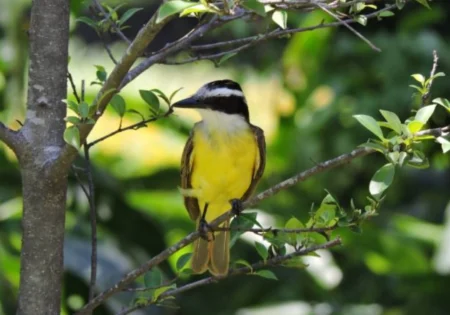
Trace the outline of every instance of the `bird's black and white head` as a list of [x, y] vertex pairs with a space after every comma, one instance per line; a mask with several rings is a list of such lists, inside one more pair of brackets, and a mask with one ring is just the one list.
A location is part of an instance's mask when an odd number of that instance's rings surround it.
[[201, 87], [195, 94], [188, 98], [179, 101], [172, 105], [173, 107], [182, 108], [190, 108], [197, 109], [205, 122], [211, 124], [216, 123], [223, 125], [237, 124], [241, 122], [248, 125], [249, 121], [249, 112], [246, 100], [242, 90], [239, 84], [230, 80], [220, 80], [208, 83]]

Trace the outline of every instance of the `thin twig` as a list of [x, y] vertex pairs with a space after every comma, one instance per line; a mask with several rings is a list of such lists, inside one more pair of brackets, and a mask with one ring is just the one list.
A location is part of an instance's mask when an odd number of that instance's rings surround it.
[[81, 101], [85, 101], [85, 81], [84, 78], [81, 82]]
[[89, 203], [89, 194], [88, 190], [83, 184], [81, 178], [78, 173], [77, 167], [76, 166], [72, 164], [71, 169], [78, 183], [86, 197]]
[[170, 107], [169, 109], [165, 114], [158, 116], [153, 117], [125, 127], [123, 127], [120, 125], [118, 129], [87, 144], [85, 145], [90, 148], [98, 143], [103, 141], [119, 133], [129, 130], [135, 130], [146, 126], [147, 123], [153, 122], [160, 119], [168, 117], [173, 111]]
[[[97, 8], [104, 16], [104, 17], [109, 19], [112, 25], [112, 27], [115, 33], [123, 40], [129, 45], [131, 44], [131, 40], [121, 31], [119, 27], [117, 27], [116, 23], [111, 19], [109, 14], [103, 7], [99, 2], [98, 0], [93, 0], [94, 3]], [[115, 59], [113, 58], [112, 58], [113, 60]], [[117, 62], [114, 63], [117, 64]], [[111, 54], [110, 57], [112, 56]]]
[[276, 266], [295, 257], [307, 255], [309, 253], [322, 249], [327, 249], [336, 246], [341, 245], [342, 241], [338, 236], [337, 238], [322, 244], [313, 246], [299, 250], [289, 254], [281, 256], [276, 256], [265, 261], [260, 261], [251, 265], [251, 267], [244, 267], [236, 269], [231, 269], [226, 276], [218, 277], [211, 276], [185, 285], [165, 292], [160, 295], [156, 301], [149, 300], [148, 302], [140, 303], [118, 313], [117, 315], [124, 315], [129, 314], [139, 309], [142, 309], [158, 303], [166, 298], [191, 290], [198, 287], [218, 282], [226, 278], [237, 275], [247, 274], [251, 274], [256, 271], [270, 267]]
[[70, 72], [68, 72], [67, 77], [68, 78], [71, 85], [72, 91], [75, 98], [78, 104], [79, 103], [81, 102], [80, 96], [79, 98], [77, 91], [75, 84], [73, 80], [73, 78]]
[[378, 52], [381, 52], [381, 49], [377, 47], [369, 40], [356, 30], [347, 23], [345, 22], [335, 14], [331, 11], [325, 7], [321, 4], [320, 3], [316, 3], [317, 7], [321, 8], [320, 9], [328, 14], [334, 18], [339, 21], [352, 32], [358, 37], [368, 44], [372, 49]]
[[91, 232], [91, 270], [89, 290], [89, 302], [93, 299], [95, 295], [95, 291], [97, 272], [97, 221], [96, 216], [95, 193], [95, 187], [93, 182], [93, 178], [90, 157], [89, 151], [90, 147], [84, 144], [84, 154], [86, 162], [86, 172], [88, 180], [88, 186], [89, 190], [88, 199], [90, 210]]
[[163, 287], [169, 286], [174, 283], [178, 280], [178, 276], [176, 276], [176, 277], [169, 281], [167, 281], [162, 284], [158, 286], [153, 287], [149, 287], [131, 288], [126, 288], [122, 291], [135, 292], [144, 292], [157, 289]]
[[428, 85], [426, 87], [426, 92], [422, 97], [422, 107], [428, 104], [431, 92], [432, 85], [434, 80], [433, 78], [436, 72], [438, 64], [438, 60], [439, 60], [436, 50], [433, 50], [433, 63], [432, 68], [430, 73], [430, 77]]
[[270, 227], [266, 228], [252, 228], [230, 227], [225, 228], [223, 227], [217, 227], [213, 228], [213, 232], [220, 231], [230, 231], [247, 232], [251, 232], [257, 234], [265, 233], [269, 232], [278, 233], [304, 233], [315, 232], [320, 233], [334, 230], [338, 227], [335, 225], [332, 226], [316, 228], [318, 227], [302, 228], [291, 228], [293, 229], [286, 228], [274, 228]]
[[112, 52], [108, 44], [104, 38], [104, 37], [101, 36], [102, 42], [105, 49], [108, 55], [114, 64], [115, 65], [117, 65], [117, 61], [112, 53]]
[[[348, 24], [357, 23], [354, 19], [341, 20], [341, 21], [326, 23], [321, 23], [313, 26], [298, 28], [279, 30], [275, 32], [266, 34], [260, 34], [244, 38], [225, 41], [215, 43], [198, 45], [194, 45], [190, 46], [191, 50], [195, 51], [202, 50], [206, 50], [230, 46], [241, 45], [251, 42], [257, 39], [264, 40], [280, 37], [285, 35], [297, 33], [319, 29], [333, 27], [337, 27], [343, 25], [344, 23]], [[377, 17], [379, 13], [393, 9], [395, 6], [394, 4], [386, 7], [375, 12], [365, 15], [366, 18], [369, 19]], [[229, 52], [223, 52], [223, 54], [227, 54]], [[207, 59], [206, 57], [201, 59]]]

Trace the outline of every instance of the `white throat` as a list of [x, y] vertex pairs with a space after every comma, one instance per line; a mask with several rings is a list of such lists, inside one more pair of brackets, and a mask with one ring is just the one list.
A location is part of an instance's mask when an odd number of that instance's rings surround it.
[[216, 130], [228, 133], [234, 133], [246, 130], [249, 128], [249, 124], [242, 115], [234, 114], [229, 114], [217, 111], [206, 109], [198, 109], [205, 127], [208, 130]]

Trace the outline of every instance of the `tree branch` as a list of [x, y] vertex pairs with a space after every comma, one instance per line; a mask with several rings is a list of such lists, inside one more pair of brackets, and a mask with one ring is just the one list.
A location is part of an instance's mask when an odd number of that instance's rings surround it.
[[[184, 64], [206, 59], [211, 60], [216, 59], [231, 53], [236, 53], [253, 46], [258, 43], [269, 39], [276, 38], [286, 35], [319, 29], [333, 27], [337, 27], [343, 25], [349, 26], [348, 24], [356, 23], [355, 19], [347, 19], [345, 20], [341, 20], [329, 23], [323, 23], [313, 26], [289, 29], [278, 29], [268, 33], [251, 36], [244, 38], [208, 44], [198, 45], [194, 45], [190, 47], [193, 51], [206, 50], [231, 46], [240, 45], [239, 47], [213, 54], [205, 55], [201, 55], [183, 60], [179, 61], [171, 61], [163, 59], [159, 63], [173, 65]], [[372, 13], [365, 15], [367, 19], [375, 18], [382, 12], [395, 8], [395, 5], [391, 5]], [[376, 46], [374, 49], [377, 50]]]
[[429, 103], [429, 100], [431, 92], [432, 85], [434, 80], [433, 78], [436, 72], [438, 64], [438, 60], [439, 60], [436, 50], [433, 50], [433, 63], [432, 68], [430, 74], [430, 79], [429, 83], [426, 87], [427, 90], [425, 94], [423, 94], [422, 99], [422, 107]]
[[159, 302], [170, 296], [174, 296], [193, 289], [199, 287], [213, 283], [215, 283], [232, 276], [252, 273], [258, 270], [279, 265], [286, 261], [295, 257], [307, 255], [307, 254], [321, 249], [326, 249], [343, 244], [341, 240], [338, 236], [336, 239], [329, 241], [325, 243], [298, 250], [289, 254], [281, 256], [276, 256], [265, 261], [260, 261], [251, 265], [251, 267], [244, 267], [236, 269], [231, 269], [227, 275], [222, 277], [217, 277], [211, 276], [185, 285], [175, 289], [169, 290], [161, 294], [156, 301], [149, 301], [145, 303], [141, 303], [120, 312], [116, 315], [124, 315], [129, 314], [136, 310], [145, 308], [151, 305], [157, 304]]
[[0, 123], [0, 141], [2, 141], [17, 154], [16, 150], [19, 150], [20, 142], [20, 136], [19, 132], [11, 130], [1, 122]]
[[169, 108], [169, 109], [165, 114], [158, 116], [153, 117], [125, 127], [120, 126], [118, 129], [91, 142], [86, 144], [89, 148], [119, 133], [129, 130], [135, 130], [146, 126], [147, 123], [153, 122], [160, 119], [168, 117], [173, 112], [172, 108]]
[[[193, 242], [201, 235], [196, 230], [188, 235], [180, 241], [166, 249], [148, 261], [138, 268], [128, 273], [118, 282], [115, 285], [101, 293], [76, 313], [76, 315], [82, 315], [87, 314], [97, 307], [104, 301], [114, 294], [121, 291], [132, 283], [137, 278], [152, 268], [158, 265], [174, 253], [185, 247]], [[375, 150], [367, 148], [358, 148], [349, 153], [341, 155], [333, 159], [320, 163], [313, 167], [290, 178], [270, 188], [243, 204], [244, 208], [250, 207], [267, 198], [274, 195], [280, 191], [286, 189], [315, 175], [322, 172], [348, 163], [354, 159], [376, 152]], [[231, 209], [208, 224], [215, 229], [220, 223], [233, 216]]]
[[358, 37], [368, 44], [372, 49], [378, 52], [381, 52], [381, 49], [377, 47], [369, 40], [356, 30], [347, 23], [345, 22], [339, 17], [324, 6], [319, 3], [316, 3], [317, 6], [322, 10], [337, 20], [343, 23], [343, 25], [356, 35]]
[[[94, 102], [97, 109], [92, 118], [96, 120], [100, 117], [114, 94], [117, 92], [122, 81], [134, 63], [143, 53], [146, 48], [169, 21], [175, 18], [175, 16], [170, 16], [156, 23], [158, 12], [158, 10], [142, 28], [137, 35], [135, 39], [131, 43], [122, 57], [109, 75], [104, 84], [98, 93]], [[77, 150], [66, 143], [63, 153], [60, 155], [59, 162], [63, 164], [70, 164], [73, 159], [77, 154]], [[85, 124], [79, 127], [80, 131], [80, 141], [83, 143], [94, 126], [93, 124]]]

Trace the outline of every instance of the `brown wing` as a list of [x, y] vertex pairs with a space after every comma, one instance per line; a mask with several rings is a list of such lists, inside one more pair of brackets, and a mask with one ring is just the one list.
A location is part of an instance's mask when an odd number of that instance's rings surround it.
[[[192, 155], [194, 145], [193, 144], [193, 130], [188, 139], [183, 151], [181, 163], [181, 188], [186, 189], [192, 188], [191, 181], [191, 176], [194, 166], [194, 161]], [[191, 197], [184, 197], [184, 203], [187, 210], [192, 220], [196, 220], [200, 213], [200, 211], [197, 198]]]
[[258, 126], [250, 125], [256, 140], [259, 153], [259, 159], [254, 167], [254, 171], [253, 176], [251, 183], [249, 187], [241, 199], [243, 201], [247, 200], [251, 195], [256, 187], [256, 186], [263, 174], [265, 166], [266, 160], [266, 148], [264, 132], [261, 128], [257, 127]]

